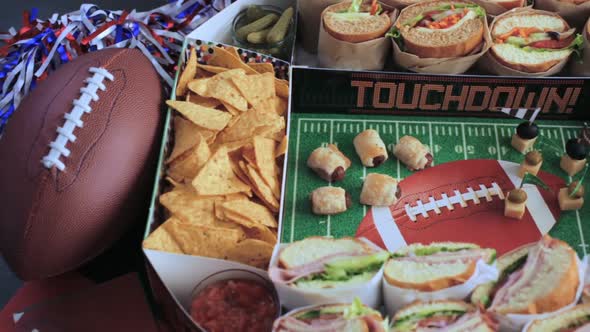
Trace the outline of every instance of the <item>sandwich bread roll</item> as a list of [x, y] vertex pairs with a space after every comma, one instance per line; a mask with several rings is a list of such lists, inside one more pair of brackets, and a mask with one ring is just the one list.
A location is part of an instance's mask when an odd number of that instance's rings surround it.
[[536, 10], [524, 9], [513, 11], [497, 17], [492, 26], [491, 31], [493, 42], [490, 53], [500, 64], [515, 70], [528, 73], [540, 73], [545, 72], [560, 63], [567, 61], [575, 47], [579, 47], [581, 43], [581, 37], [575, 34], [575, 29], [571, 29], [567, 22], [557, 14]]
[[461, 301], [450, 301], [445, 301], [417, 302], [403, 308], [396, 313], [392, 320], [392, 331], [399, 332], [424, 332], [428, 331], [433, 332], [437, 331], [468, 332], [490, 332], [497, 331], [497, 324], [492, 318], [485, 314], [480, 312], [473, 306]]
[[546, 236], [537, 243], [519, 248], [500, 257], [497, 265], [502, 269], [498, 283], [479, 286], [472, 295], [472, 302], [484, 305], [489, 305], [489, 310], [498, 314], [538, 314], [554, 312], [576, 301], [577, 292], [580, 282], [577, 255], [573, 249], [565, 242]]
[[490, 265], [495, 261], [496, 253], [495, 249], [485, 249], [473, 244], [465, 243], [441, 242], [428, 245], [418, 244], [412, 244], [394, 253], [393, 257], [385, 264], [384, 277], [388, 284], [401, 288], [412, 289], [425, 292], [432, 292], [464, 283], [475, 273], [477, 261], [481, 259]]
[[477, 49], [484, 42], [484, 20], [485, 12], [481, 7], [465, 1], [427, 1], [408, 7], [401, 13], [397, 21], [396, 25], [406, 51], [422, 58], [448, 58], [465, 56]]
[[339, 40], [351, 43], [360, 43], [376, 39], [384, 36], [390, 28], [392, 23], [390, 18], [386, 11], [379, 14], [371, 14], [371, 4], [365, 4], [361, 5], [360, 12], [356, 13], [352, 13], [346, 12], [351, 5], [351, 2], [347, 1], [328, 7], [323, 14], [323, 24], [325, 29], [330, 35]]

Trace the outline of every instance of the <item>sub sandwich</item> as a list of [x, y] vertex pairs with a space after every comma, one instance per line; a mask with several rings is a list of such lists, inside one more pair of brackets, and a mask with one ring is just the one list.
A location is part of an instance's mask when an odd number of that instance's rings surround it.
[[324, 29], [333, 37], [339, 40], [352, 43], [359, 43], [383, 37], [390, 28], [392, 24], [391, 19], [388, 13], [382, 10], [380, 4], [375, 0], [370, 3], [363, 4], [363, 0], [353, 0], [352, 2], [346, 1], [329, 7], [324, 11], [322, 19]]
[[485, 10], [481, 7], [468, 1], [428, 1], [416, 4], [406, 8], [400, 15], [394, 27], [388, 35], [400, 44], [400, 48], [421, 58], [447, 58], [464, 56], [473, 53], [484, 41]]
[[371, 308], [366, 306], [357, 298], [350, 304], [332, 304], [320, 305], [290, 313], [276, 320], [273, 326], [273, 332], [326, 332], [331, 331], [354, 332], [389, 332], [388, 321], [383, 319], [381, 313]]
[[548, 331], [567, 332], [579, 332], [590, 331], [590, 304], [585, 304], [583, 305], [579, 305], [553, 316], [547, 318], [535, 320], [528, 326], [524, 332], [544, 332]]
[[553, 312], [575, 301], [580, 280], [579, 279], [577, 255], [573, 249], [565, 242], [545, 236], [542, 240], [536, 243], [523, 246], [505, 254], [498, 259], [498, 267], [500, 271], [500, 276], [497, 282], [478, 286], [474, 291], [471, 297], [472, 303], [489, 308], [487, 310], [500, 314], [537, 314]]
[[507, 67], [523, 72], [538, 73], [547, 71], [557, 64], [567, 60], [574, 52], [579, 52], [583, 44], [583, 36], [575, 33], [575, 29], [570, 27], [566, 21], [556, 14], [544, 11], [524, 9], [514, 11], [498, 17], [494, 23], [491, 32], [493, 43], [490, 53], [498, 62]]
[[442, 331], [465, 332], [488, 332], [497, 331], [497, 323], [489, 316], [484, 313], [479, 312], [474, 306], [461, 301], [433, 301], [431, 302], [418, 302], [405, 307], [398, 311], [392, 319], [392, 331], [397, 332], [433, 332], [438, 330]]
[[387, 251], [377, 249], [358, 239], [350, 238], [335, 239], [320, 237], [311, 237], [291, 244], [281, 250], [278, 259], [278, 266], [269, 267], [269, 276], [274, 282], [283, 283], [296, 288], [310, 290], [332, 289], [342, 287], [347, 287], [361, 285], [370, 281], [379, 271], [390, 255]]
[[392, 258], [385, 264], [384, 277], [387, 283], [396, 287], [428, 292], [435, 291], [464, 283], [475, 273], [477, 260], [482, 260], [488, 264], [493, 264], [496, 257], [496, 250], [481, 248], [475, 244], [463, 243], [442, 242], [428, 245], [418, 244], [412, 244], [394, 253]]

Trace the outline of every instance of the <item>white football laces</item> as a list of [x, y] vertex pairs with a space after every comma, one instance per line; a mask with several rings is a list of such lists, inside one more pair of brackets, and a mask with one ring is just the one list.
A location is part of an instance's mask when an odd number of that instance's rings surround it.
[[75, 128], [82, 128], [84, 124], [81, 118], [83, 114], [92, 112], [90, 105], [91, 101], [97, 102], [100, 98], [97, 93], [98, 90], [105, 91], [106, 87], [103, 82], [105, 78], [113, 82], [114, 77], [110, 72], [103, 68], [91, 67], [88, 71], [94, 75], [84, 81], [87, 85], [80, 89], [81, 97], [73, 101], [73, 106], [72, 110], [64, 115], [65, 121], [63, 126], [57, 128], [58, 137], [49, 144], [50, 150], [48, 154], [42, 158], [42, 162], [45, 167], [49, 169], [55, 167], [61, 171], [65, 171], [65, 164], [60, 159], [63, 155], [66, 159], [70, 154], [70, 150], [65, 146], [70, 142], [76, 142], [76, 137], [73, 133]]
[[414, 206], [410, 206], [410, 204], [405, 204], [405, 212], [413, 222], [417, 221], [416, 216], [420, 215], [425, 218], [429, 217], [428, 213], [433, 211], [437, 214], [441, 214], [441, 208], [446, 208], [450, 211], [454, 210], [454, 206], [458, 204], [461, 208], [465, 208], [468, 206], [467, 201], [473, 201], [477, 206], [482, 201], [479, 199], [484, 199], [488, 202], [492, 201], [492, 196], [498, 196], [502, 201], [505, 197], [501, 189], [497, 183], [493, 182], [489, 188], [482, 184], [479, 185], [480, 189], [478, 190], [468, 187], [466, 192], [462, 193], [458, 190], [454, 190], [454, 195], [449, 196], [445, 193], [441, 194], [441, 199], [435, 200], [431, 195], [428, 202], [424, 203], [419, 199]]

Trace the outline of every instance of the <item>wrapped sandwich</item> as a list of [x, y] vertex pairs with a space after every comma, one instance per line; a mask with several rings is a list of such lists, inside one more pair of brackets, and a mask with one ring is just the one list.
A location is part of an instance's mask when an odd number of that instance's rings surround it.
[[490, 315], [481, 312], [471, 305], [461, 301], [455, 301], [445, 300], [441, 301], [417, 302], [405, 307], [398, 311], [392, 319], [392, 332], [427, 332], [443, 331], [464, 332], [489, 332], [498, 331], [497, 324]]
[[497, 282], [482, 285], [475, 289], [471, 297], [473, 303], [483, 306], [500, 317], [501, 324], [509, 329], [518, 330], [526, 323], [537, 318], [537, 314], [551, 313], [578, 302], [582, 289], [582, 282], [585, 268], [581, 266], [574, 250], [565, 242], [545, 236], [541, 241], [515, 249], [499, 258], [498, 265], [500, 272], [500, 276]]
[[496, 250], [481, 248], [475, 244], [465, 243], [441, 242], [428, 245], [418, 244], [413, 244], [395, 252], [392, 257], [385, 265], [383, 291], [387, 312], [392, 314], [405, 305], [417, 300], [425, 301], [446, 299], [461, 300], [465, 299], [478, 285], [497, 280], [498, 274], [495, 264], [496, 256]]
[[553, 315], [543, 319], [538, 319], [531, 322], [523, 331], [526, 332], [544, 332], [548, 331], [571, 332], [577, 332], [590, 331], [590, 304], [585, 304], [583, 305], [579, 305], [555, 315]]
[[485, 10], [478, 5], [465, 1], [426, 1], [405, 8], [400, 14], [394, 26], [388, 35], [394, 39], [394, 58], [399, 65], [412, 71], [428, 73], [460, 74], [468, 70], [489, 47], [490, 41]]
[[323, 11], [319, 35], [318, 52], [319, 63], [322, 67], [367, 70], [382, 70], [390, 48], [390, 40], [384, 36], [392, 25], [392, 12], [375, 0], [371, 2], [363, 2], [363, 0], [345, 1], [328, 7]]
[[556, 14], [544, 11], [529, 9], [517, 9], [496, 17], [491, 26], [491, 32], [493, 43], [490, 52], [486, 56], [488, 69], [496, 74], [503, 75], [546, 76], [555, 74], [562, 70], [570, 57], [575, 52], [579, 52], [583, 44], [583, 36], [575, 33], [575, 29], [570, 27], [565, 20]]
[[326, 304], [297, 309], [281, 317], [274, 322], [273, 328], [273, 332], [320, 332], [335, 331], [358, 332], [388, 332], [389, 328], [387, 319], [383, 319], [381, 313], [371, 308], [366, 306], [357, 298], [350, 304]]
[[373, 307], [381, 303], [380, 290], [383, 264], [391, 255], [370, 242], [365, 240], [350, 238], [335, 239], [322, 237], [311, 237], [294, 243], [282, 245], [278, 253], [271, 261], [269, 272], [269, 276], [274, 283], [281, 297], [283, 306], [290, 308], [322, 303], [351, 302], [357, 295], [365, 303]]

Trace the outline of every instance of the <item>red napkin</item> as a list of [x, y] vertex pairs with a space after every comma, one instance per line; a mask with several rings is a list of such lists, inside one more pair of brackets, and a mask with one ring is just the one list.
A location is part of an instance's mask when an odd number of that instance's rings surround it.
[[41, 332], [96, 331], [128, 331], [159, 332], [149, 307], [141, 284], [136, 274], [128, 274], [126, 275], [81, 291], [57, 297], [31, 306], [22, 311], [22, 315], [15, 324], [17, 332], [30, 332], [36, 329]]

